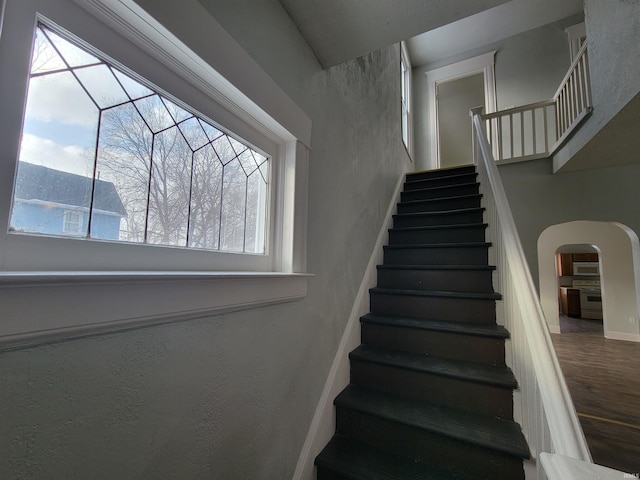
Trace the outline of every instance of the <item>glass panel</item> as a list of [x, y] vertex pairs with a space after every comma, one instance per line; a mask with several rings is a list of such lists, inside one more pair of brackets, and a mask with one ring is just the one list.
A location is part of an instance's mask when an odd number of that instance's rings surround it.
[[74, 45], [62, 38], [52, 31], [43, 27], [40, 27], [45, 31], [47, 36], [70, 67], [77, 67], [91, 65], [101, 63], [99, 59], [80, 48]]
[[137, 100], [134, 102], [136, 107], [151, 129], [155, 133], [159, 132], [172, 126], [174, 122], [164, 104], [157, 94], [153, 96]]
[[248, 177], [258, 167], [255, 160], [253, 156], [253, 152], [248, 148], [238, 156], [238, 160], [239, 160], [245, 173]]
[[221, 230], [221, 242], [220, 249], [225, 251], [242, 252], [244, 247], [245, 208], [246, 194], [246, 177], [238, 161], [235, 160], [224, 166], [222, 207]]
[[[96, 177], [113, 185], [122, 203], [120, 232], [118, 238], [123, 241], [140, 243], [145, 241], [148, 194], [153, 137], [146, 124], [132, 104], [127, 104], [104, 111], [101, 124]], [[105, 238], [97, 227], [97, 218], [92, 218], [92, 235]]]
[[268, 183], [269, 173], [269, 163], [267, 158], [263, 157], [264, 161], [259, 165], [259, 170], [263, 180], [266, 183]]
[[232, 146], [236, 154], [236, 155], [240, 155], [243, 152], [248, 149], [248, 147], [233, 138], [229, 136], [228, 135], [228, 139]]
[[63, 70], [67, 68], [65, 63], [55, 50], [41, 29], [37, 29], [33, 48], [31, 63], [31, 74], [36, 74], [56, 70]]
[[225, 165], [232, 160], [236, 158], [236, 154], [233, 149], [229, 141], [229, 137], [225, 135], [212, 142], [212, 144], [221, 162]]
[[167, 109], [170, 113], [175, 123], [181, 122], [186, 119], [194, 117], [194, 115], [172, 102], [162, 97], [162, 99]]
[[128, 96], [112, 74], [110, 69], [105, 65], [100, 65], [73, 70], [98, 106], [103, 109], [111, 106], [120, 104], [129, 100]]
[[81, 212], [90, 210], [93, 170], [93, 153], [97, 128], [98, 111], [69, 71], [45, 74], [29, 79], [28, 94], [11, 218], [9, 230], [57, 235], [86, 235], [88, 222], [76, 222], [73, 230], [66, 228], [65, 212], [71, 209]]
[[115, 69], [111, 68], [113, 73], [121, 83], [125, 90], [132, 100], [134, 100], [154, 94], [154, 92], [148, 88], [121, 72]]
[[152, 175], [149, 196], [149, 214], [147, 230], [147, 242], [166, 245], [186, 246], [189, 211], [189, 202], [191, 175], [191, 163], [192, 153], [186, 142], [175, 126], [156, 135], [153, 144], [153, 152]]
[[96, 124], [98, 117], [98, 110], [71, 73], [67, 71], [32, 78], [29, 83], [27, 108], [25, 114], [26, 118], [37, 119], [53, 124], [58, 123], [65, 125], [76, 125], [87, 126]]
[[194, 151], [199, 149], [210, 142], [201, 126], [200, 123], [194, 116], [178, 125], [190, 146]]
[[189, 246], [194, 248], [219, 249], [221, 199], [222, 191], [222, 176], [223, 168], [211, 146], [209, 145], [195, 152], [194, 158], [191, 206], [191, 216], [189, 240]]
[[223, 133], [203, 120], [200, 120], [200, 122], [209, 139], [213, 141], [214, 140], [223, 135]]
[[247, 179], [247, 204], [245, 240], [245, 252], [250, 253], [264, 253], [265, 243], [264, 232], [266, 213], [266, 185], [259, 172], [256, 172]]

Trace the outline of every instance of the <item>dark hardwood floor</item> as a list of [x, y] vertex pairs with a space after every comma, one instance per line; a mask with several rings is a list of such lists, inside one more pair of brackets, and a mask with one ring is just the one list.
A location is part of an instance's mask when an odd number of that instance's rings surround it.
[[604, 339], [602, 321], [577, 319], [560, 316], [561, 334], [552, 334], [552, 340], [584, 431], [594, 462], [630, 473], [640, 473], [640, 343]]

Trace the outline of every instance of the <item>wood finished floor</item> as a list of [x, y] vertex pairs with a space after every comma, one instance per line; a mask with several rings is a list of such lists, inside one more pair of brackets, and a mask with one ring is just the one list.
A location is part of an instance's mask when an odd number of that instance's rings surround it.
[[630, 473], [640, 473], [640, 343], [604, 339], [601, 321], [573, 319], [561, 316], [561, 334], [552, 334], [552, 339], [570, 392], [580, 419], [594, 462]]

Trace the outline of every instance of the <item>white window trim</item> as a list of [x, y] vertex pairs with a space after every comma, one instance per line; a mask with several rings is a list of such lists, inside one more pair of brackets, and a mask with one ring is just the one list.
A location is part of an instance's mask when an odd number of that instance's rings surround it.
[[[215, 271], [203, 271], [197, 258], [192, 263], [175, 262], [162, 271], [134, 271], [116, 264], [107, 271], [66, 271], [6, 268], [15, 260], [0, 249], [0, 301], [3, 306], [3, 318], [0, 322], [0, 348], [7, 348], [199, 317], [298, 299], [306, 296], [306, 228], [308, 160], [311, 131], [311, 121], [258, 65], [195, 0], [157, 4], [149, 0], [155, 19], [141, 7], [147, 0], [72, 0], [91, 16], [98, 19], [156, 59], [166, 68], [215, 101], [219, 108], [214, 119], [252, 143], [256, 137], [251, 131], [256, 131], [276, 146], [278, 192], [273, 197], [275, 221], [273, 260], [261, 272], [255, 271], [250, 262], [242, 263], [246, 255], [215, 253], [221, 259]], [[51, 257], [71, 242], [84, 240], [50, 238], [49, 246]], [[119, 244], [95, 241], [98, 248], [107, 247], [118, 258]], [[19, 141], [14, 130], [4, 133], [2, 139], [15, 143]], [[30, 3], [38, 0], [3, 0], [2, 7], [10, 7], [12, 2]], [[0, 188], [11, 191], [10, 179], [0, 180]], [[190, 19], [176, 26], [168, 20], [179, 17]], [[65, 22], [43, 12], [45, 16], [64, 27]], [[8, 49], [2, 47], [2, 35], [0, 31], [0, 55], [7, 55]], [[0, 221], [7, 223], [9, 212], [1, 212]], [[13, 235], [28, 243], [33, 240], [30, 236]], [[173, 27], [172, 32], [161, 24], [163, 20]], [[73, 306], [61, 312], [59, 305]], [[84, 31], [72, 29], [81, 38]], [[209, 48], [213, 42], [220, 48]]]
[[[407, 110], [407, 142], [404, 143], [410, 158], [413, 158], [413, 154], [414, 150], [413, 145], [413, 104], [412, 106], [413, 98], [412, 75], [412, 67], [407, 45], [405, 41], [402, 41], [400, 45], [401, 54], [401, 58], [407, 70], [406, 100]], [[404, 115], [402, 111], [400, 115]]]

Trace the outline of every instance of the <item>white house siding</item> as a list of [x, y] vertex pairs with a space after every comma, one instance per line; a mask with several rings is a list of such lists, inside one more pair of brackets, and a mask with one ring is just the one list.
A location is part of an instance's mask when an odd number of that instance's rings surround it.
[[[408, 162], [400, 132], [399, 48], [391, 47], [324, 72], [277, 1], [214, 1], [216, 17], [313, 121], [309, 184], [308, 271], [314, 274], [307, 297], [303, 301], [204, 319], [0, 353], [0, 452], [0, 478], [122, 479], [290, 479], [315, 408], [398, 175]], [[162, 2], [147, 0], [139, 2], [153, 15], [162, 16]], [[173, 18], [174, 22], [189, 22], [190, 18]]]

